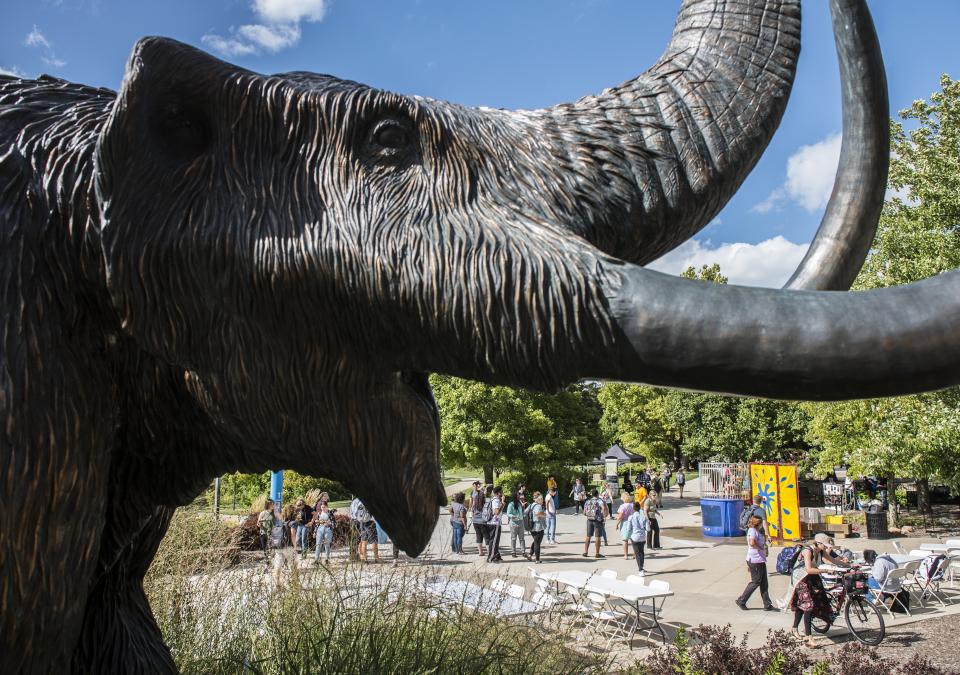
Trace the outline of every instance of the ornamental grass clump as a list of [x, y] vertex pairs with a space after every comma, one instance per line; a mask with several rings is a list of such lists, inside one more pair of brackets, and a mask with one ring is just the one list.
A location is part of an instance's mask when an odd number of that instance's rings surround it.
[[[178, 514], [157, 556], [162, 567], [152, 568], [145, 586], [153, 611], [178, 668], [184, 673], [369, 673], [502, 673], [543, 672], [558, 673], [607, 672], [610, 664], [606, 654], [586, 654], [567, 648], [573, 641], [568, 629], [558, 629], [557, 617], [535, 616], [520, 620], [497, 619], [473, 612], [456, 600], [460, 581], [445, 568], [441, 577], [435, 568], [419, 564], [401, 566], [345, 564], [300, 568], [295, 556], [276, 553], [268, 570], [261, 560], [246, 567], [231, 565], [228, 556], [213, 556], [201, 565], [189, 547], [177, 548], [191, 540], [182, 529], [196, 527], [195, 517]], [[219, 524], [209, 522], [209, 536], [221, 536]], [[447, 600], [440, 600], [435, 591], [446, 591]]]

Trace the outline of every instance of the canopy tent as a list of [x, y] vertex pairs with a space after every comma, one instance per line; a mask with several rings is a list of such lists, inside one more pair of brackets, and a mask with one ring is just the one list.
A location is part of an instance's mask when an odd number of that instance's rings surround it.
[[646, 458], [644, 456], [634, 454], [626, 450], [620, 444], [615, 443], [597, 458], [590, 462], [591, 465], [604, 465], [607, 457], [615, 457], [619, 464], [633, 462], [644, 462]]

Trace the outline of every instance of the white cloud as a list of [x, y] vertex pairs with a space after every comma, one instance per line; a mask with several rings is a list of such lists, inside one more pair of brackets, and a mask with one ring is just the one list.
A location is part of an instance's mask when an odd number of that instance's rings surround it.
[[649, 265], [650, 269], [678, 275], [690, 265], [698, 269], [703, 265], [719, 264], [722, 273], [727, 276], [731, 284], [777, 288], [785, 284], [807, 251], [808, 244], [794, 244], [780, 235], [757, 244], [739, 243], [725, 243], [714, 247], [710, 241], [689, 240]]
[[253, 24], [240, 26], [236, 32], [238, 36], [249, 42], [257, 45], [270, 52], [276, 52], [296, 44], [300, 40], [301, 32], [298, 24], [282, 25], [267, 25]]
[[252, 9], [262, 23], [247, 24], [234, 28], [230, 27], [230, 36], [225, 37], [214, 33], [208, 33], [201, 37], [202, 44], [226, 57], [234, 57], [260, 53], [264, 51], [274, 53], [296, 45], [301, 37], [301, 21], [314, 22], [322, 20], [329, 5], [329, 0], [253, 0]]
[[25, 45], [33, 47], [41, 47], [46, 49], [50, 49], [51, 45], [50, 43], [40, 30], [37, 25], [34, 25], [32, 31], [27, 36], [25, 40]]
[[52, 43], [46, 38], [37, 25], [34, 25], [32, 31], [26, 36], [24, 44], [30, 47], [39, 48], [44, 52], [40, 59], [45, 63], [53, 68], [61, 68], [66, 65], [66, 61], [57, 57], [54, 51]]
[[298, 23], [304, 20], [311, 22], [321, 21], [325, 15], [329, 4], [328, 0], [254, 0], [253, 7], [256, 14], [263, 20], [270, 23], [285, 24]]
[[752, 208], [754, 212], [767, 213], [782, 206], [784, 201], [791, 200], [810, 212], [821, 210], [826, 206], [832, 190], [839, 159], [842, 138], [840, 134], [833, 134], [812, 145], [802, 146], [787, 159], [787, 176], [783, 185], [773, 190], [767, 198]]
[[25, 78], [28, 76], [23, 72], [15, 65], [8, 67], [0, 66], [0, 75], [4, 75], [9, 76], [20, 78]]

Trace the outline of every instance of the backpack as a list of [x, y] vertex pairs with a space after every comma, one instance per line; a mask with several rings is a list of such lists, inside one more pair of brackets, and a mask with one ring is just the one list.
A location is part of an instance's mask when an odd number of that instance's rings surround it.
[[531, 532], [533, 529], [533, 516], [532, 514], [533, 506], [531, 505], [524, 510], [523, 515], [523, 528], [525, 532]]
[[740, 529], [746, 531], [748, 528], [749, 520], [755, 513], [757, 507], [751, 505], [744, 507], [740, 514], [738, 524]]
[[278, 549], [284, 548], [288, 542], [287, 535], [288, 537], [288, 527], [284, 524], [280, 524], [274, 526], [271, 530], [269, 544], [271, 548]]
[[361, 502], [357, 507], [355, 512], [356, 518], [359, 522], [364, 523], [368, 522], [373, 519], [363, 503]]
[[493, 516], [493, 499], [485, 500], [481, 513], [481, 519], [482, 523], [488, 523]]
[[803, 546], [799, 544], [792, 547], [785, 548], [778, 554], [776, 564], [776, 569], [779, 574], [790, 575], [795, 567], [797, 561], [800, 557]]
[[677, 474], [676, 480], [676, 484], [679, 485], [684, 485], [685, 481], [685, 478], [683, 473], [682, 472]]
[[940, 569], [942, 562], [946, 559], [946, 555], [938, 554], [939, 555], [928, 556], [922, 560], [918, 571], [923, 579], [930, 581], [940, 581], [944, 575]]
[[597, 504], [595, 499], [592, 498], [584, 504], [583, 510], [584, 516], [588, 519], [595, 520], [595, 513], [597, 509]]

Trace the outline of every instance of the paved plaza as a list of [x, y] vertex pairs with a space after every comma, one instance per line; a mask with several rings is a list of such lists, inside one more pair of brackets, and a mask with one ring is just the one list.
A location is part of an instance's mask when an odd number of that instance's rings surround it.
[[[670, 637], [670, 628], [703, 624], [731, 624], [734, 633], [747, 635], [749, 646], [763, 645], [768, 629], [790, 629], [793, 613], [763, 611], [758, 591], [751, 597], [748, 611], [741, 610], [733, 603], [748, 582], [744, 538], [726, 539], [704, 538], [700, 532], [700, 507], [696, 481], [687, 484], [684, 500], [679, 498], [676, 487], [664, 495], [660, 521], [662, 549], [646, 556], [646, 580], [661, 579], [669, 582], [674, 595], [665, 602], [661, 616]], [[585, 518], [567, 507], [558, 514], [558, 546], [543, 545], [542, 564], [535, 567], [538, 572], [565, 570], [598, 571], [612, 568], [621, 579], [637, 572], [636, 561], [623, 559], [623, 548], [613, 521], [607, 523], [609, 545], [600, 547], [603, 559], [594, 558], [591, 544], [589, 558], [584, 558]], [[423, 563], [454, 567], [459, 574], [505, 577], [531, 587], [530, 569], [534, 565], [521, 556], [511, 557], [509, 530], [504, 528], [500, 548], [505, 562], [491, 565], [477, 556], [472, 531], [465, 538], [465, 555], [453, 555], [450, 551], [451, 530], [448, 517], [441, 517], [429, 547], [423, 557]], [[884, 619], [888, 627], [905, 625], [947, 615], [960, 614], [960, 603], [951, 603], [945, 608], [929, 605], [925, 608], [910, 606], [914, 616], [899, 615], [894, 619], [884, 612]], [[769, 564], [770, 596], [776, 602], [787, 593], [790, 578], [775, 572], [775, 558], [782, 548], [772, 547]], [[880, 552], [894, 552], [893, 541], [853, 538], [837, 542], [855, 551], [871, 548]], [[842, 619], [830, 632], [828, 640], [846, 640], [847, 631]], [[911, 538], [898, 540], [908, 549], [936, 540]], [[948, 597], [960, 596], [946, 585]], [[464, 488], [452, 485], [451, 491]]]

